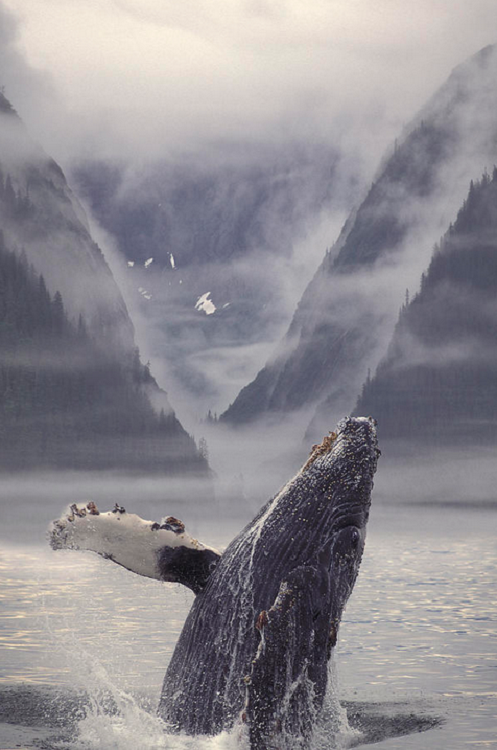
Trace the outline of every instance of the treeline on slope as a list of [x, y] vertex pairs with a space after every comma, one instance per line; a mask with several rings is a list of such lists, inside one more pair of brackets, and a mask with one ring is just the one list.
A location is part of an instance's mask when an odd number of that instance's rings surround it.
[[346, 223], [336, 244], [340, 249], [338, 253], [327, 251], [320, 267], [304, 292], [292, 320], [287, 336], [288, 345], [259, 371], [255, 379], [241, 390], [234, 401], [220, 417], [220, 421], [235, 425], [249, 423], [264, 414], [281, 415], [323, 400], [317, 411], [333, 412], [337, 404], [353, 404], [362, 379], [356, 374], [364, 371], [364, 361], [375, 348], [378, 327], [382, 324], [372, 310], [364, 310], [362, 287], [358, 285], [358, 302], [348, 307], [356, 310], [343, 321], [343, 304], [337, 290], [347, 274], [361, 273], [380, 258], [399, 249], [409, 230], [413, 219], [402, 212], [406, 200], [428, 200], [435, 180], [436, 168], [443, 160], [450, 144], [450, 137], [444, 129], [433, 123], [422, 121], [391, 154], [350, 223]]
[[497, 434], [497, 171], [495, 167], [491, 178], [487, 173], [478, 183], [471, 183], [468, 196], [455, 221], [435, 250], [427, 273], [423, 274], [419, 293], [403, 306], [390, 346], [374, 377], [367, 379], [355, 410], [356, 414], [372, 414], [378, 421], [381, 436], [385, 438], [403, 438], [447, 444], [470, 441], [478, 442], [495, 441]]
[[46, 468], [99, 469], [117, 468], [175, 473], [206, 473], [208, 464], [173, 413], [155, 412], [146, 390], [156, 386], [148, 367], [141, 363], [138, 350], [117, 357], [115, 353], [101, 348], [88, 334], [83, 317], [75, 324], [66, 314], [62, 298], [58, 291], [52, 298], [47, 289], [43, 277], [36, 274], [23, 255], [9, 250], [0, 231], [0, 467], [4, 469]]
[[460, 206], [472, 173], [470, 165], [487, 165], [495, 152], [496, 132], [496, 47], [488, 47], [459, 66], [408, 126], [380, 165], [376, 178], [364, 199], [348, 218], [336, 243], [326, 256], [301, 298], [286, 336], [254, 380], [243, 388], [226, 411], [220, 415], [220, 422], [241, 426], [266, 415], [273, 422], [293, 412], [311, 410], [314, 414], [305, 434], [315, 443], [339, 416], [350, 411], [361, 388], [369, 362], [376, 362], [395, 318], [395, 307], [390, 303], [403, 293], [401, 274], [390, 274], [389, 269], [404, 261], [406, 252], [418, 242], [419, 232], [434, 239], [424, 247], [419, 247], [416, 260], [420, 269], [428, 265], [430, 244], [440, 235], [440, 226], [444, 227]]
[[18, 189], [14, 188], [11, 176], [8, 172], [5, 177], [2, 169], [0, 165], [0, 205], [2, 214], [13, 218], [20, 219], [28, 217], [33, 211], [34, 207], [29, 197], [29, 191], [22, 192]]

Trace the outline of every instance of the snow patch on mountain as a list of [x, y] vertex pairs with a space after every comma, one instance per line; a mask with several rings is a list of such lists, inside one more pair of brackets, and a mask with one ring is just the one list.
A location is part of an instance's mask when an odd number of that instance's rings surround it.
[[195, 309], [198, 311], [203, 311], [206, 315], [210, 315], [214, 313], [217, 309], [213, 302], [210, 298], [211, 293], [210, 291], [199, 297], [195, 305]]

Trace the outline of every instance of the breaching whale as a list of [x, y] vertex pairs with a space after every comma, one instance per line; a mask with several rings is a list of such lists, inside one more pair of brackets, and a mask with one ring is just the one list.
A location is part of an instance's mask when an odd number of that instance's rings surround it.
[[92, 502], [83, 508], [73, 505], [67, 515], [52, 523], [49, 540], [53, 548], [91, 549], [139, 574], [186, 585], [197, 594], [166, 671], [158, 711], [170, 731], [212, 735], [233, 727], [237, 721], [247, 724], [251, 747], [264, 750], [293, 737], [309, 742], [326, 694], [329, 658], [336, 643], [340, 619], [355, 582], [363, 552], [374, 476], [379, 453], [373, 418], [346, 418], [314, 449], [304, 466], [237, 536], [222, 555], [188, 535], [182, 523], [171, 516], [159, 524], [146, 521], [119, 508], [101, 514]]

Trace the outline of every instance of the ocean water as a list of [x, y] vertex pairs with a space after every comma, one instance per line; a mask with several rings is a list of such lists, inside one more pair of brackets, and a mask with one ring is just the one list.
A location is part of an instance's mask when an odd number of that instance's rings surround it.
[[[379, 496], [374, 498], [365, 553], [358, 581], [343, 617], [335, 657], [333, 682], [344, 713], [321, 727], [311, 750], [365, 745], [374, 742], [377, 749], [418, 748], [497, 748], [497, 502], [466, 498], [394, 499], [380, 489]], [[247, 746], [242, 729], [210, 739], [165, 735], [155, 713], [165, 669], [194, 596], [181, 586], [143, 579], [91, 553], [50, 550], [43, 537], [49, 521], [60, 515], [64, 500], [78, 485], [77, 478], [45, 478], [35, 482], [1, 484], [0, 605], [0, 749], [31, 748], [85, 750], [110, 749], [233, 750]], [[163, 489], [147, 484], [128, 488], [127, 509], [153, 519], [172, 511], [184, 520], [192, 533], [213, 546], [224, 547], [248, 519], [251, 508], [226, 521], [226, 508], [185, 503], [172, 496], [165, 502]], [[123, 489], [111, 478], [91, 495], [104, 510], [112, 498], [122, 500]]]

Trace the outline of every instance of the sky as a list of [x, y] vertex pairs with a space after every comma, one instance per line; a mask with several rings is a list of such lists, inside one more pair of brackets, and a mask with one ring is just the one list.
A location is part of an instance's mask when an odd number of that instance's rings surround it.
[[85, 155], [134, 156], [145, 159], [182, 152], [204, 151], [230, 144], [334, 140], [344, 149], [360, 153], [367, 164], [371, 164], [459, 62], [496, 39], [497, 5], [494, 0], [354, 0], [196, 0], [43, 0], [2, 0], [0, 19], [0, 59], [5, 92], [46, 149], [62, 162]]

